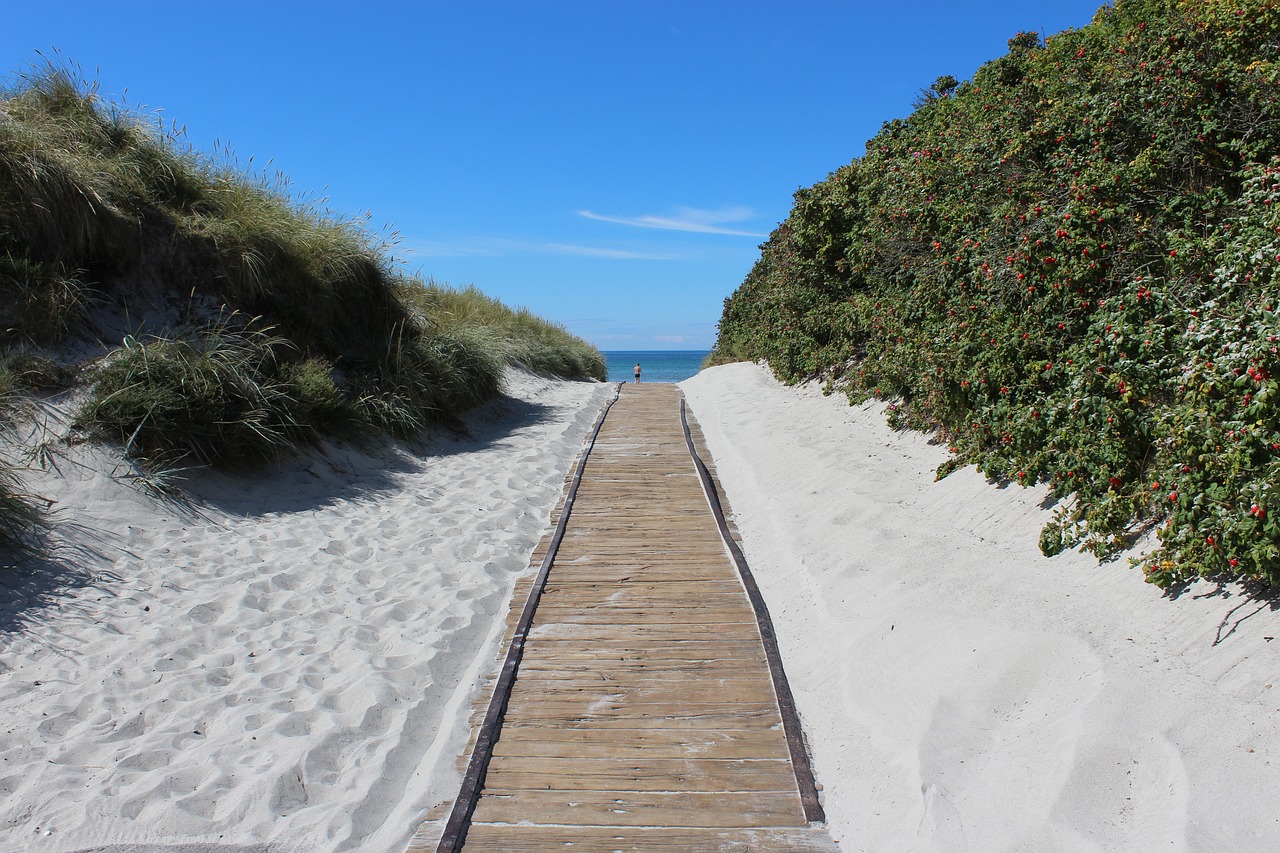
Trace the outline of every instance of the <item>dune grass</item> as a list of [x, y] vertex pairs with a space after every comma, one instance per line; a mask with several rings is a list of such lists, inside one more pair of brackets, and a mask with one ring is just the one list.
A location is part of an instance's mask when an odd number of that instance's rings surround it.
[[44, 528], [44, 514], [37, 498], [27, 493], [13, 470], [4, 466], [0, 471], [0, 570], [12, 566], [18, 559], [29, 555], [39, 549]]
[[560, 326], [543, 319], [522, 308], [514, 310], [474, 287], [455, 288], [429, 281], [409, 283], [401, 293], [407, 302], [442, 326], [467, 329], [482, 339], [507, 363], [521, 365], [534, 372], [567, 378], [585, 377], [605, 381], [607, 374], [605, 360], [599, 351]]
[[39, 500], [24, 488], [17, 471], [8, 458], [14, 446], [7, 419], [14, 398], [19, 389], [28, 385], [31, 367], [5, 358], [0, 358], [0, 569], [11, 567], [20, 559], [38, 550], [42, 542], [45, 518], [44, 508]]
[[[229, 151], [213, 157], [192, 150], [178, 130], [148, 116], [105, 101], [72, 65], [48, 63], [19, 76], [0, 91], [0, 393], [29, 393], [78, 381], [90, 387], [75, 423], [84, 432], [116, 443], [146, 466], [201, 464], [251, 466], [319, 437], [413, 436], [499, 394], [507, 365], [564, 378], [605, 378], [603, 357], [592, 346], [522, 309], [514, 310], [472, 288], [456, 289], [404, 275], [391, 252], [392, 240], [371, 232], [363, 219], [340, 216], [294, 191], [286, 177], [259, 175], [239, 166]], [[101, 347], [103, 314], [139, 320], [133, 331], [105, 354], [77, 366], [71, 354]], [[16, 481], [0, 467], [0, 511], [20, 534], [32, 518], [22, 513]]]

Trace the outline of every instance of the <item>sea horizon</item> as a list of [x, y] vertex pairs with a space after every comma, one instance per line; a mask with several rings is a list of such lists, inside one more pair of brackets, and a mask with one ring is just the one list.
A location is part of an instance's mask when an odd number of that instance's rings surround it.
[[639, 363], [642, 369], [641, 381], [677, 383], [694, 376], [699, 370], [710, 349], [695, 350], [626, 350], [602, 351], [607, 363], [608, 382], [634, 381], [634, 366]]

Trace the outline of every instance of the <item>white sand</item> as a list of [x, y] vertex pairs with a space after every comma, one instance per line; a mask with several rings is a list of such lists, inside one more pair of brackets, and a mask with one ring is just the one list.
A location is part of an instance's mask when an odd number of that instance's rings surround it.
[[202, 502], [189, 510], [153, 501], [108, 475], [119, 463], [102, 450], [77, 448], [31, 487], [58, 502], [61, 579], [0, 587], [0, 851], [138, 850], [399, 851], [428, 809], [456, 794], [472, 699], [493, 660], [514, 582], [524, 571], [608, 385], [550, 382], [522, 374], [511, 377], [510, 398], [470, 417], [470, 438], [439, 437], [423, 451], [369, 454], [335, 445], [282, 464], [276, 476], [251, 478], [202, 473], [192, 486]]
[[891, 432], [877, 406], [851, 407], [812, 388], [783, 388], [760, 366], [739, 364], [708, 370], [683, 385], [712, 453], [779, 634], [786, 668], [800, 710], [834, 836], [850, 851], [1280, 851], [1280, 605], [1252, 599], [1239, 588], [1200, 584], [1171, 601], [1123, 561], [1100, 566], [1090, 556], [1072, 553], [1046, 560], [1037, 549], [1044, 491], [993, 487], [972, 469], [933, 481], [946, 452], [919, 434]]

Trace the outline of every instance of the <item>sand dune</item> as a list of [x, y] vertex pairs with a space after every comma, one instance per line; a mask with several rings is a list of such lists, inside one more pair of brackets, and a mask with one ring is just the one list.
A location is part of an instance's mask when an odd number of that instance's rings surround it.
[[471, 416], [469, 437], [439, 436], [420, 451], [367, 452], [333, 445], [282, 464], [274, 475], [253, 478], [203, 472], [192, 479], [193, 506], [164, 504], [109, 476], [120, 464], [106, 451], [78, 448], [32, 486], [59, 503], [61, 560], [47, 573], [3, 590], [0, 614], [0, 850], [187, 850], [218, 844], [237, 850], [401, 850], [426, 809], [455, 793], [473, 693], [492, 660], [514, 582], [526, 566], [608, 386], [548, 381], [515, 373], [507, 399]]
[[835, 838], [849, 851], [1280, 851], [1280, 604], [1254, 598], [1238, 587], [1199, 584], [1170, 601], [1124, 561], [1099, 566], [1092, 557], [1072, 552], [1047, 560], [1037, 549], [1038, 530], [1047, 518], [1043, 491], [993, 487], [970, 468], [935, 483], [934, 472], [947, 453], [918, 434], [892, 432], [875, 404], [853, 408], [812, 388], [782, 388], [761, 366], [742, 364], [714, 368], [682, 384], [707, 439], [776, 626]]
[[[372, 453], [332, 445], [287, 463], [270, 479], [203, 473], [192, 481], [193, 506], [160, 503], [110, 475], [119, 463], [101, 449], [73, 448], [35, 486], [58, 501], [60, 549], [46, 572], [4, 588], [0, 597], [0, 851], [397, 851], [426, 810], [455, 793], [473, 691], [494, 661], [501, 617], [608, 386], [549, 382], [519, 374], [508, 400], [472, 418], [469, 438], [440, 437], [424, 451]], [[876, 407], [851, 408], [810, 388], [784, 388], [754, 365], [730, 365], [685, 382], [775, 621], [834, 833], [849, 851], [1268, 851], [1280, 847], [1280, 609], [1239, 589], [1202, 584], [1171, 601], [1127, 567], [1071, 553], [1047, 560], [1035, 548], [1046, 512], [1041, 491], [993, 487], [969, 470], [935, 483], [932, 472], [946, 454], [921, 435], [889, 431]]]

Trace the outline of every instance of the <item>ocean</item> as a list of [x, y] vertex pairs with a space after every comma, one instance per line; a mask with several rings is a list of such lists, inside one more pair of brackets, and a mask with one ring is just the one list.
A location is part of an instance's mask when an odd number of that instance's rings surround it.
[[701, 363], [708, 354], [706, 350], [685, 351], [681, 350], [665, 351], [605, 351], [609, 382], [633, 381], [633, 368], [637, 362], [642, 366], [642, 382], [680, 382], [693, 376], [699, 371]]

